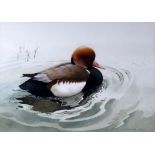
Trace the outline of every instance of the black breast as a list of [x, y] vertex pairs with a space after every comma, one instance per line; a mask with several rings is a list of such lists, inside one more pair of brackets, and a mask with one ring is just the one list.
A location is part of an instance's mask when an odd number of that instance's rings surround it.
[[90, 74], [85, 87], [84, 86], [83, 92], [91, 90], [102, 84], [103, 78], [102, 74], [99, 70], [95, 68], [90, 68], [92, 69], [89, 69]]

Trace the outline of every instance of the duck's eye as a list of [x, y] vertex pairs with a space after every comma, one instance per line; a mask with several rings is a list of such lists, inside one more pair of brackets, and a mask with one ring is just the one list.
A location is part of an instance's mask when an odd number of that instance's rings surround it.
[[88, 57], [87, 60], [88, 61], [92, 61], [92, 58]]

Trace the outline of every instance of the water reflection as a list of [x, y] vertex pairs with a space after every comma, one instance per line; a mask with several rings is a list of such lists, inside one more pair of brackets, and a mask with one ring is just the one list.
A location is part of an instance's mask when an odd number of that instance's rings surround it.
[[18, 102], [21, 103], [21, 105], [17, 106], [20, 108], [23, 108], [22, 104], [28, 104], [26, 105], [30, 105], [32, 106], [32, 110], [37, 111], [44, 113], [48, 113], [58, 111], [58, 110], [71, 109], [71, 107], [67, 106], [63, 106], [61, 102], [62, 101], [53, 101], [48, 98], [49, 99], [38, 98], [40, 97], [24, 96], [26, 97], [18, 98], [16, 99], [20, 101]]

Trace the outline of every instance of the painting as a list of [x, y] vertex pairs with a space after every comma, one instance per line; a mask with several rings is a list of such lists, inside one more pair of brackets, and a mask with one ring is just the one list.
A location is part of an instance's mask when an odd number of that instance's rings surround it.
[[18, 22], [10, 23], [0, 22], [0, 29], [0, 96], [0, 131], [40, 131], [63, 132], [74, 131], [117, 132], [117, 131], [126, 132], [142, 132], [155, 131], [155, 60], [155, 23], [135, 23], [91, 22], [76, 23], [68, 22], [48, 22], [34, 23], [28, 22], [22, 23]]

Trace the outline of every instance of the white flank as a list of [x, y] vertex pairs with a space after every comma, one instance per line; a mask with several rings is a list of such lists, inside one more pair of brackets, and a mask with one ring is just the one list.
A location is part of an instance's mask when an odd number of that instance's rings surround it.
[[86, 82], [82, 82], [70, 83], [65, 83], [61, 82], [59, 83], [58, 83], [52, 86], [51, 91], [55, 96], [62, 97], [67, 97], [75, 95], [81, 92], [84, 87], [86, 84]]

